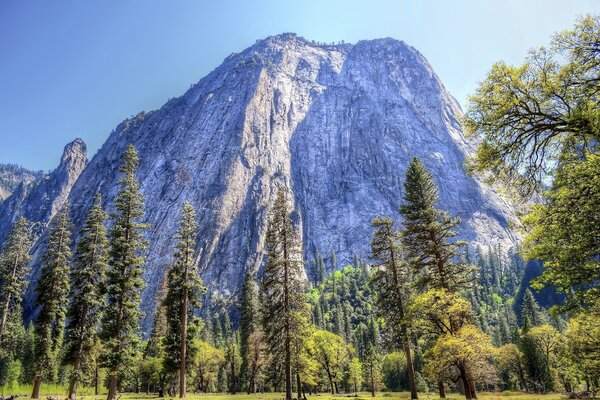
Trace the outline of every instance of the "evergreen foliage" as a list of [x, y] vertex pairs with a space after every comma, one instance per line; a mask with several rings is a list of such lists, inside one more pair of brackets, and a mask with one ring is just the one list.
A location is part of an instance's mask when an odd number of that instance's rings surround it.
[[185, 397], [187, 391], [186, 370], [194, 356], [193, 340], [199, 328], [199, 322], [195, 315], [196, 311], [200, 309], [200, 293], [203, 289], [201, 280], [196, 267], [195, 251], [197, 231], [196, 213], [190, 202], [183, 202], [180, 226], [176, 236], [177, 244], [174, 256], [175, 262], [168, 274], [167, 290], [163, 305], [165, 309], [167, 328], [164, 338], [165, 354], [165, 370], [170, 371], [179, 371], [179, 398]]
[[21, 318], [21, 302], [27, 283], [27, 277], [29, 273], [29, 269], [28, 264], [30, 260], [29, 254], [32, 243], [30, 232], [30, 224], [24, 217], [17, 220], [3, 246], [0, 256], [0, 300], [1, 304], [0, 327], [0, 359], [8, 355], [4, 353], [13, 347], [16, 338], [13, 334], [22, 323]]
[[307, 322], [304, 293], [302, 280], [303, 274], [303, 262], [301, 242], [289, 216], [286, 194], [283, 189], [279, 189], [272, 209], [266, 238], [267, 258], [264, 274], [263, 289], [265, 293], [264, 318], [264, 327], [271, 354], [283, 360], [286, 394], [286, 400], [292, 400], [292, 347], [294, 340], [300, 339], [295, 336]]
[[108, 264], [108, 242], [105, 224], [107, 216], [101, 205], [101, 197], [98, 193], [95, 198], [92, 206], [88, 212], [86, 221], [79, 234], [79, 241], [76, 249], [70, 274], [70, 300], [67, 315], [67, 323], [65, 337], [64, 362], [73, 366], [73, 375], [70, 382], [68, 399], [75, 400], [77, 383], [83, 366], [96, 343], [96, 332], [103, 305], [106, 268]]
[[66, 206], [54, 217], [51, 222], [46, 249], [42, 259], [41, 271], [36, 287], [36, 303], [39, 308], [38, 314], [35, 320], [35, 372], [34, 384], [31, 398], [35, 399], [39, 398], [39, 391], [42, 378], [52, 372], [57, 360], [58, 352], [62, 343], [65, 317], [68, 302], [70, 262], [71, 256], [71, 230], [72, 226], [69, 216], [69, 210]]
[[375, 262], [374, 267], [378, 269], [374, 276], [375, 285], [378, 289], [377, 304], [381, 316], [385, 318], [395, 345], [403, 348], [407, 366], [406, 368], [411, 392], [411, 399], [418, 399], [411, 347], [411, 340], [408, 327], [409, 323], [405, 317], [405, 306], [409, 297], [408, 289], [412, 277], [408, 264], [403, 260], [399, 243], [400, 235], [394, 229], [391, 218], [377, 217], [372, 221], [372, 225], [375, 229], [372, 245], [372, 257]]
[[448, 289], [452, 291], [463, 290], [472, 279], [471, 269], [466, 263], [455, 260], [459, 255], [459, 249], [464, 246], [464, 242], [449, 242], [456, 234], [454, 230], [460, 223], [460, 218], [451, 218], [446, 212], [435, 207], [438, 200], [438, 191], [431, 175], [425, 168], [418, 158], [414, 158], [408, 168], [404, 185], [405, 192], [404, 199], [405, 203], [399, 208], [404, 219], [402, 237], [402, 242], [408, 258], [408, 262], [416, 273], [415, 284], [418, 288], [423, 289], [427, 287]]
[[144, 259], [142, 255], [147, 247], [142, 232], [148, 227], [141, 222], [144, 212], [143, 198], [136, 176], [139, 158], [133, 145], [129, 145], [124, 153], [121, 168], [120, 189], [115, 201], [116, 212], [113, 217], [114, 223], [110, 232], [110, 257], [106, 280], [107, 292], [107, 302], [101, 325], [100, 335], [104, 345], [103, 365], [109, 368], [109, 389], [108, 400], [117, 400], [117, 386], [119, 375], [134, 359], [139, 338], [139, 321], [142, 313], [139, 308], [141, 291], [145, 284], [141, 278]]

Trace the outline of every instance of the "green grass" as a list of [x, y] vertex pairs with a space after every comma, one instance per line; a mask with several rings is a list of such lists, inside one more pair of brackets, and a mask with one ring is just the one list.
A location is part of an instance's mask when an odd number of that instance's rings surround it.
[[[244, 393], [234, 395], [226, 394], [199, 394], [189, 393], [187, 399], [192, 400], [282, 400], [284, 396], [282, 393], [271, 393], [248, 395]], [[564, 400], [565, 396], [558, 394], [551, 394], [541, 395], [516, 392], [498, 392], [494, 393], [484, 392], [479, 392], [479, 398], [483, 400], [534, 400], [538, 399], [549, 400]], [[66, 388], [61, 386], [53, 385], [42, 385], [40, 398], [44, 400], [49, 396], [62, 399], [66, 399]], [[368, 400], [373, 399], [369, 393], [359, 393], [358, 397], [343, 394], [334, 396], [326, 394], [314, 396], [308, 396], [309, 399], [322, 400], [340, 400], [345, 398], [359, 400]], [[15, 393], [20, 397], [29, 397], [31, 390], [31, 385], [22, 385], [10, 389], [6, 388], [0, 387], [0, 395], [5, 397]], [[375, 400], [410, 399], [409, 392], [383, 392], [376, 395]], [[83, 388], [79, 391], [78, 400], [105, 400], [106, 393], [93, 397], [93, 388]], [[121, 400], [140, 400], [159, 399], [156, 394], [147, 395], [143, 393], [138, 394], [132, 393], [125, 393], [121, 395]], [[436, 393], [420, 393], [420, 399], [427, 400], [436, 400], [440, 398]], [[460, 394], [451, 394], [447, 397], [452, 400], [465, 399]], [[173, 398], [166, 397], [165, 400], [169, 400]]]

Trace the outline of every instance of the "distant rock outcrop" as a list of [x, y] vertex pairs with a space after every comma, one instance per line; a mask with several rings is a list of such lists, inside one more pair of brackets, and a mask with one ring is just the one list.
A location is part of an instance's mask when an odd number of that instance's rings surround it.
[[58, 167], [47, 175], [41, 174], [34, 179], [21, 182], [14, 191], [0, 206], [0, 243], [6, 238], [14, 222], [21, 216], [25, 217], [36, 224], [38, 230], [43, 230], [59, 209], [64, 205], [75, 182], [87, 164], [86, 146], [82, 139], [77, 139], [66, 145]]
[[32, 171], [15, 164], [0, 164], [0, 203], [6, 199], [21, 183], [26, 185], [43, 176], [43, 171]]

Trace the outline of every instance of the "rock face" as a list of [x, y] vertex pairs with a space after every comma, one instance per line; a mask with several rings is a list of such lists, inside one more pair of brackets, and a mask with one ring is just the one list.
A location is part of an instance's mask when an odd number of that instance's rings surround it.
[[118, 190], [118, 164], [125, 147], [132, 142], [140, 153], [139, 177], [146, 204], [146, 221], [150, 224], [143, 307], [148, 313], [143, 326], [149, 328], [156, 290], [172, 261], [173, 239], [183, 201], [190, 200], [198, 210], [199, 226], [197, 262], [208, 290], [228, 297], [237, 293], [247, 269], [257, 270], [261, 267], [268, 211], [279, 185], [289, 190], [295, 207], [294, 218], [303, 235], [305, 257], [310, 260], [316, 251], [326, 255], [336, 252], [340, 267], [356, 256], [367, 259], [370, 247], [372, 217], [381, 213], [399, 219], [398, 210], [402, 198], [404, 174], [411, 159], [417, 155], [432, 172], [440, 188], [440, 206], [463, 219], [460, 237], [482, 244], [512, 246], [516, 240], [508, 226], [514, 212], [490, 188], [466, 174], [463, 164], [472, 148], [463, 136], [458, 119], [462, 114], [459, 106], [446, 90], [424, 57], [412, 47], [392, 39], [365, 41], [352, 45], [317, 45], [290, 33], [264, 39], [241, 53], [232, 55], [181, 97], [168, 101], [160, 110], [141, 114], [120, 124], [83, 171], [69, 194], [74, 221], [79, 228], [96, 192], [101, 192], [108, 211], [113, 211], [112, 202]]
[[23, 181], [14, 191], [0, 206], [0, 244], [4, 241], [14, 223], [19, 217], [23, 216], [35, 223], [37, 231], [41, 234], [54, 215], [63, 207], [74, 184], [87, 164], [86, 146], [82, 139], [77, 139], [66, 145], [58, 167], [47, 175], [40, 174], [36, 179]]
[[12, 194], [13, 191], [22, 183], [26, 185], [43, 176], [43, 172], [39, 171], [31, 171], [15, 164], [0, 164], [0, 203]]

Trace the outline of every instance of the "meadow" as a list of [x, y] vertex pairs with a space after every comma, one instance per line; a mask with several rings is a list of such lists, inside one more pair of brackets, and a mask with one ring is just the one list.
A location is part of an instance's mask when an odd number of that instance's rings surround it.
[[[187, 400], [194, 400], [280, 400], [284, 399], [284, 393], [273, 393], [253, 394], [249, 395], [244, 393], [233, 394], [201, 393], [188, 393]], [[511, 391], [503, 392], [478, 392], [479, 399], [486, 400], [558, 400], [567, 399], [564, 395], [556, 393], [544, 394], [534, 394]], [[367, 392], [360, 392], [357, 397], [352, 394], [340, 394], [336, 395], [324, 394], [307, 396], [308, 399], [331, 400], [337, 400], [346, 398], [358, 400], [368, 400], [372, 399], [379, 400], [410, 399], [410, 392], [378, 392], [374, 398]], [[66, 399], [66, 388], [55, 385], [42, 385], [40, 398]], [[8, 397], [15, 394], [20, 398], [30, 397], [31, 385], [23, 385], [10, 389], [0, 387], [0, 397]], [[132, 393], [124, 393], [119, 395], [121, 400], [141, 400], [158, 399], [158, 394]], [[106, 394], [102, 393], [97, 396], [93, 395], [93, 388], [82, 388], [80, 396], [76, 397], [80, 400], [106, 400]], [[419, 393], [420, 399], [433, 400], [439, 399], [438, 393]], [[447, 399], [464, 399], [464, 396], [457, 393], [447, 395]], [[178, 398], [164, 397], [165, 400], [174, 400]]]

